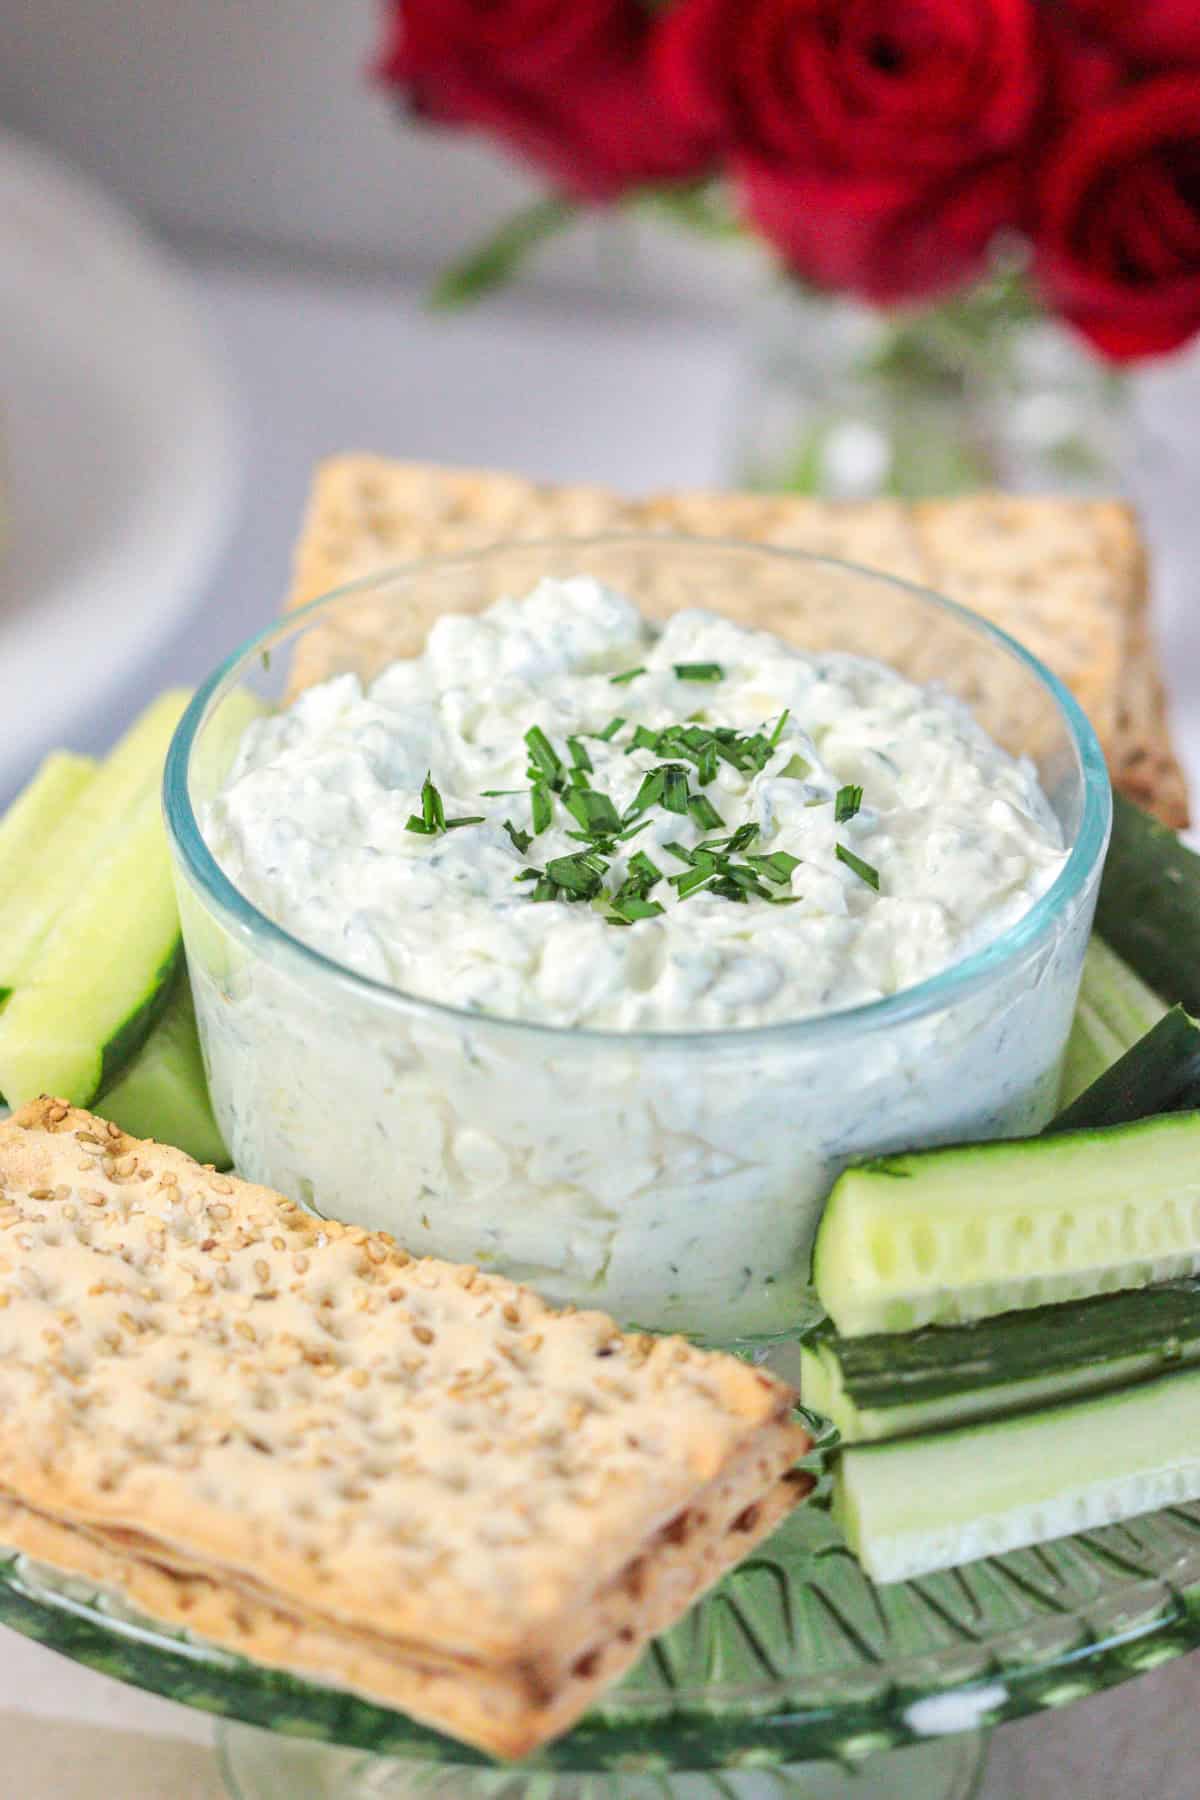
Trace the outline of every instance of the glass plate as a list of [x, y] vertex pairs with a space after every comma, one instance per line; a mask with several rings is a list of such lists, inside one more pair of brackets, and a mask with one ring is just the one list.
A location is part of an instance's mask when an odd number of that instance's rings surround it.
[[[827, 1758], [856, 1761], [891, 1747], [981, 1727], [1073, 1700], [1135, 1675], [1200, 1645], [1200, 1502], [903, 1584], [877, 1588], [861, 1573], [829, 1515], [823, 1484], [774, 1536], [647, 1651], [638, 1664], [572, 1732], [531, 1759], [530, 1766], [582, 1771], [658, 1772], [766, 1767]], [[177, 1701], [280, 1732], [397, 1757], [477, 1767], [488, 1760], [395, 1712], [336, 1690], [263, 1668], [183, 1634], [172, 1635], [88, 1586], [11, 1556], [0, 1564], [0, 1621], [83, 1663]]]

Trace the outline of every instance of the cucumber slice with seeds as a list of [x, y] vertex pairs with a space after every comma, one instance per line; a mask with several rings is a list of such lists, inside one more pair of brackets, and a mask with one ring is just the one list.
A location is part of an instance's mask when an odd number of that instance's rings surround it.
[[1200, 1370], [1187, 1370], [1115, 1392], [1017, 1417], [892, 1443], [851, 1447], [840, 1454], [834, 1480], [833, 1513], [867, 1574], [880, 1583], [906, 1580], [983, 1557], [1105, 1525], [1200, 1497]]
[[881, 1158], [847, 1170], [834, 1185], [814, 1245], [814, 1280], [820, 1300], [843, 1336], [910, 1331], [931, 1323], [961, 1323], [1007, 1311], [1134, 1287], [1200, 1272], [1200, 1113], [1176, 1113], [1119, 1126], [1057, 1134], [1035, 1139], [962, 1146]]

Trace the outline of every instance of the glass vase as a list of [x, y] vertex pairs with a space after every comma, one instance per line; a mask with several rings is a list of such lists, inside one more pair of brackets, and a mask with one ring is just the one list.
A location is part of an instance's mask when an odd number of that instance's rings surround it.
[[981, 488], [1089, 496], [1121, 491], [1123, 450], [1129, 435], [1129, 385], [1067, 328], [1038, 310], [1020, 280], [1000, 276], [936, 305], [886, 312], [810, 290], [778, 277], [752, 308], [747, 322], [731, 472], [736, 485], [834, 498], [947, 496]]

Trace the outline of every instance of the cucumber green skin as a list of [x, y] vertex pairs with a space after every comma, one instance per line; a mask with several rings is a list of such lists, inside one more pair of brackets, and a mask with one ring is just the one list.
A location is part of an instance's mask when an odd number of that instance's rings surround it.
[[1086, 952], [1078, 1001], [1065, 1056], [1059, 1106], [1068, 1107], [1159, 1022], [1169, 1008], [1098, 935], [1093, 934]]
[[1159, 994], [1193, 1014], [1200, 1014], [1200, 857], [1183, 845], [1176, 834], [1117, 793], [1115, 797], [1112, 835], [1099, 891], [1096, 926], [1106, 942]]
[[844, 1442], [877, 1441], [1043, 1406], [1081, 1394], [1102, 1391], [1200, 1361], [1200, 1279], [1191, 1278], [1134, 1291], [1004, 1315], [964, 1327], [931, 1327], [909, 1334], [841, 1338], [828, 1320], [807, 1334], [801, 1347], [801, 1391], [804, 1404], [830, 1418]]
[[186, 967], [181, 966], [169, 989], [165, 1009], [143, 1045], [95, 1104], [95, 1110], [135, 1137], [147, 1138], [181, 1148], [198, 1162], [227, 1169], [231, 1160], [212, 1111]]
[[1200, 1497], [1200, 1369], [1191, 1368], [1118, 1390], [1023, 1415], [887, 1443], [855, 1445], [839, 1453], [834, 1477], [833, 1514], [864, 1569], [878, 1584], [904, 1580], [1038, 1542], [1091, 1529]]
[[914, 1330], [931, 1323], [951, 1324], [1200, 1273], [1200, 1208], [1194, 1204], [1194, 1171], [1200, 1163], [1200, 1113], [1190, 1112], [1033, 1139], [963, 1146], [882, 1158], [849, 1168], [833, 1187], [814, 1244], [813, 1279], [824, 1308], [844, 1336]]
[[1087, 1127], [1119, 1124], [1168, 1112], [1200, 1109], [1200, 1023], [1177, 1005], [1047, 1127], [1047, 1134]]
[[182, 958], [182, 939], [178, 937], [153, 976], [145, 999], [125, 1019], [102, 1046], [96, 1095], [102, 1095], [144, 1044], [164, 1014]]

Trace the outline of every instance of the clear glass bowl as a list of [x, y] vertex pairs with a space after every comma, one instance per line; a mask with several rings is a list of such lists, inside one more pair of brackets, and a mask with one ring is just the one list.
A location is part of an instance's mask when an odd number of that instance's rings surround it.
[[[166, 800], [188, 959], [215, 1109], [239, 1171], [325, 1214], [392, 1231], [410, 1249], [503, 1270], [558, 1301], [603, 1307], [627, 1324], [685, 1331], [723, 1343], [790, 1333], [809, 1313], [808, 1258], [820, 1203], [848, 1157], [944, 1141], [1036, 1132], [1052, 1113], [1108, 831], [1111, 801], [1103, 758], [1090, 727], [1065, 689], [1027, 652], [979, 618], [918, 588], [847, 565], [792, 552], [713, 541], [650, 536], [513, 545], [400, 569], [345, 588], [281, 621], [235, 654], [197, 693], [167, 760]], [[583, 573], [624, 592], [652, 618], [697, 605], [730, 612], [806, 648], [873, 655], [962, 699], [997, 742], [1034, 763], [1070, 853], [1055, 884], [1010, 931], [933, 979], [884, 1000], [801, 1022], [718, 1032], [615, 1033], [505, 1021], [404, 994], [345, 969], [273, 924], [232, 885], [206, 846], [201, 821], [229, 768], [252, 705], [278, 706], [310, 679], [351, 668], [368, 680], [397, 656], [418, 654], [433, 620], [527, 591], [542, 577]]]

